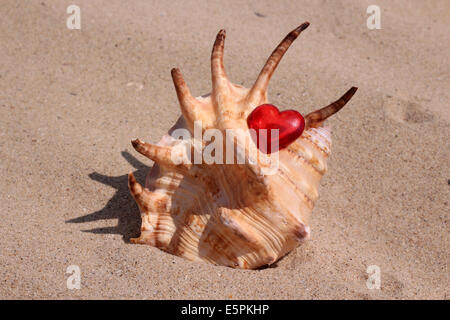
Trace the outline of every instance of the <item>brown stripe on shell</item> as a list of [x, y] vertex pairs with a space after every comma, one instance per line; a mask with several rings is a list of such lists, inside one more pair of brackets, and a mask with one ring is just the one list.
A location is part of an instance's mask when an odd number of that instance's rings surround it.
[[314, 206], [314, 201], [307, 195], [301, 190], [298, 188], [294, 181], [291, 180], [289, 176], [285, 174], [282, 170], [279, 170], [280, 175], [294, 187], [298, 194], [302, 196], [305, 202], [306, 203], [307, 203], [309, 208], [312, 209]]
[[313, 141], [310, 135], [304, 133], [298, 138], [307, 141], [316, 149], [320, 151], [326, 158], [327, 156], [328, 158], [329, 154]]
[[322, 176], [325, 172], [324, 170], [321, 170], [317, 168], [314, 164], [309, 161], [303, 156], [299, 154], [293, 150], [289, 148], [287, 148], [285, 149], [295, 157], [301, 161], [318, 174]]

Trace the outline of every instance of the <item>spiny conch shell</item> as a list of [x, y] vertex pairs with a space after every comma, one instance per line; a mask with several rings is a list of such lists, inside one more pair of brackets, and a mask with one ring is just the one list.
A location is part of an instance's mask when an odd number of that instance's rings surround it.
[[[156, 163], [147, 178], [145, 189], [138, 183], [132, 173], [129, 174], [129, 188], [140, 209], [142, 221], [140, 237], [130, 240], [134, 243], [147, 244], [184, 258], [238, 268], [251, 269], [272, 264], [293, 249], [310, 234], [309, 221], [311, 212], [318, 195], [319, 181], [327, 169], [326, 160], [330, 153], [331, 138], [329, 129], [323, 126], [324, 120], [339, 110], [350, 100], [357, 88], [353, 87], [338, 100], [326, 107], [305, 116], [305, 130], [299, 138], [287, 147], [270, 155], [256, 156], [254, 142], [245, 144], [250, 135], [246, 120], [248, 116], [255, 107], [267, 103], [267, 90], [269, 81], [280, 60], [291, 44], [310, 23], [305, 22], [286, 36], [270, 56], [251, 89], [230, 83], [226, 75], [223, 64], [225, 29], [219, 32], [214, 44], [211, 58], [212, 90], [210, 94], [195, 98], [191, 94], [178, 68], [171, 71], [182, 114], [177, 123], [157, 145], [142, 142], [138, 139], [131, 141], [136, 150]], [[196, 121], [201, 121], [203, 130], [214, 128], [225, 134], [226, 129], [240, 129], [236, 139], [238, 154], [245, 154], [245, 164], [192, 163], [192, 156], [187, 156], [187, 151], [201, 152], [206, 145], [194, 138], [178, 139], [173, 137], [174, 129], [185, 128], [194, 134]], [[274, 174], [265, 172], [272, 156], [276, 156], [279, 162]]]

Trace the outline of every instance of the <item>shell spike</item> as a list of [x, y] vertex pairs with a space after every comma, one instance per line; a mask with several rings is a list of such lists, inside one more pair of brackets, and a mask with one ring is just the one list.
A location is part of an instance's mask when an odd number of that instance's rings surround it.
[[325, 107], [308, 114], [305, 118], [305, 128], [312, 128], [320, 126], [326, 119], [337, 112], [344, 107], [347, 103], [352, 97], [358, 89], [357, 87], [352, 87], [340, 98], [336, 101]]
[[229, 109], [234, 105], [229, 101], [231, 97], [230, 90], [231, 86], [226, 74], [223, 60], [224, 52], [224, 45], [226, 34], [225, 30], [221, 29], [217, 35], [213, 47], [211, 55], [211, 66], [212, 88], [212, 98], [214, 106], [218, 115], [222, 115], [231, 110]]
[[164, 167], [175, 167], [179, 170], [186, 171], [190, 168], [185, 163], [175, 164], [172, 159], [172, 155], [173, 149], [172, 147], [155, 145], [148, 143], [143, 142], [138, 139], [134, 139], [136, 140], [132, 140], [132, 144], [135, 149], [140, 153], [150, 159], [154, 161], [160, 165]]
[[136, 180], [133, 173], [131, 171], [128, 175], [128, 186], [131, 194], [140, 208], [141, 212], [146, 208], [148, 204], [152, 202], [152, 192], [147, 189], [143, 188]]
[[136, 180], [133, 173], [131, 171], [128, 175], [128, 184], [130, 191], [133, 196], [133, 197], [142, 193], [143, 189], [142, 187]]
[[187, 123], [189, 128], [192, 129], [194, 121], [197, 120], [196, 113], [197, 103], [196, 99], [192, 96], [188, 87], [183, 78], [181, 71], [177, 68], [173, 68], [171, 71], [173, 81], [176, 91], [182, 113]]
[[290, 46], [293, 43], [303, 30], [304, 30], [309, 26], [309, 22], [305, 22], [298, 27], [290, 32], [280, 43], [272, 53], [266, 62], [257, 79], [255, 83], [251, 89], [249, 93], [248, 100], [249, 104], [255, 106], [259, 104], [261, 100], [265, 97], [270, 79], [282, 58], [283, 56]]
[[213, 91], [222, 89], [224, 86], [228, 86], [228, 81], [225, 70], [223, 61], [224, 51], [224, 44], [226, 35], [226, 31], [223, 29], [219, 31], [216, 37], [215, 43], [214, 43], [211, 55], [211, 67], [212, 81]]

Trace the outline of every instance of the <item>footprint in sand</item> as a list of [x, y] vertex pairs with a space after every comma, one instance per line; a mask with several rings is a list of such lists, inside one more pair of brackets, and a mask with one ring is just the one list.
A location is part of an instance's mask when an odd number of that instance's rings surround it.
[[389, 95], [384, 99], [383, 107], [385, 116], [388, 118], [401, 123], [405, 123], [418, 124], [433, 121], [435, 116], [431, 113], [425, 110], [425, 107], [417, 103], [400, 99]]

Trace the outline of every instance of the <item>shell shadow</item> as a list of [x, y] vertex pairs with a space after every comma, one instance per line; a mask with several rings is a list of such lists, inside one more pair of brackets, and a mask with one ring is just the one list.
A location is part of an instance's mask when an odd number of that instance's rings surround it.
[[[89, 229], [80, 231], [98, 234], [121, 234], [124, 242], [129, 242], [130, 238], [139, 236], [140, 232], [141, 218], [137, 205], [133, 208], [131, 204], [136, 203], [128, 191], [128, 175], [126, 174], [119, 176], [107, 176], [94, 171], [88, 176], [93, 180], [116, 189], [116, 193], [101, 210], [90, 213], [89, 214], [65, 221], [67, 223], [84, 223], [110, 219], [118, 219], [117, 227], [104, 227]], [[145, 177], [149, 170], [149, 167], [145, 165], [138, 160], [127, 151], [122, 151], [122, 156], [135, 168], [134, 175], [140, 181], [144, 181]]]

